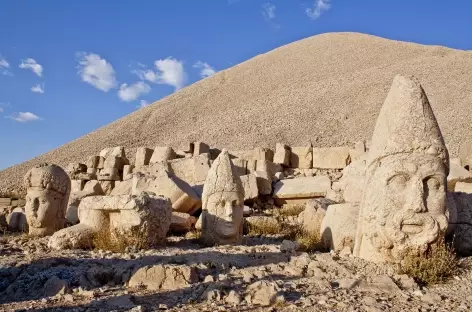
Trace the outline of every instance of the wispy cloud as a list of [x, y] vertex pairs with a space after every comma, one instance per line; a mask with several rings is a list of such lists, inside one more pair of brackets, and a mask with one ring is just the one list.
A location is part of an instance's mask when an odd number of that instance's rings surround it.
[[141, 100], [139, 106], [138, 104], [137, 108], [142, 108], [147, 106], [151, 104], [149, 103], [145, 100]]
[[33, 58], [29, 58], [25, 60], [24, 60], [20, 63], [19, 68], [26, 69], [30, 69], [32, 72], [41, 77], [42, 75], [43, 70], [43, 66], [37, 63], [36, 60], [32, 59]]
[[205, 62], [199, 61], [192, 66], [195, 68], [201, 69], [200, 70], [200, 74], [201, 78], [205, 78], [213, 75], [217, 72], [216, 71], [212, 66]]
[[267, 20], [272, 20], [276, 18], [276, 7], [274, 4], [270, 3], [266, 3], [262, 5], [262, 13], [263, 17]]
[[1, 106], [0, 109], [0, 113], [3, 113], [4, 110]]
[[10, 65], [5, 58], [3, 58], [0, 54], [0, 68], [10, 68]]
[[14, 115], [7, 116], [5, 117], [14, 120], [18, 122], [28, 122], [32, 121], [41, 120], [42, 118], [30, 112], [21, 112], [17, 113], [12, 114]]
[[183, 61], [180, 61], [172, 57], [167, 57], [169, 58], [156, 60], [154, 64], [157, 71], [155, 71], [148, 69], [138, 69], [133, 71], [133, 73], [137, 74], [142, 80], [146, 80], [153, 83], [160, 84], [164, 84], [172, 86], [177, 90], [178, 90], [185, 86], [187, 79], [187, 75], [184, 69]]
[[141, 94], [148, 93], [151, 89], [149, 85], [141, 81], [131, 85], [126, 84], [126, 83], [121, 85], [120, 90], [118, 91], [118, 95], [122, 101], [131, 101], [135, 100], [140, 97]]
[[43, 94], [45, 92], [44, 89], [44, 84], [42, 85], [38, 84], [36, 85], [32, 87], [31, 86], [31, 91], [37, 93]]
[[305, 11], [308, 17], [314, 20], [318, 19], [321, 15], [324, 12], [330, 9], [331, 7], [331, 0], [315, 0], [312, 8], [307, 8]]
[[88, 83], [100, 90], [107, 92], [111, 89], [116, 87], [117, 83], [114, 70], [111, 64], [97, 54], [80, 52], [77, 55], [79, 64], [78, 69], [78, 73], [83, 81]]

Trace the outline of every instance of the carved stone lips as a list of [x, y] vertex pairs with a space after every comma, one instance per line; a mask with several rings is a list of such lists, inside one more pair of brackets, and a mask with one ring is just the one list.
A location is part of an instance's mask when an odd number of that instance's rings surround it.
[[403, 220], [401, 224], [401, 231], [408, 234], [418, 234], [422, 232], [424, 227], [424, 221], [422, 217], [417, 216], [413, 216], [413, 217], [406, 219]]

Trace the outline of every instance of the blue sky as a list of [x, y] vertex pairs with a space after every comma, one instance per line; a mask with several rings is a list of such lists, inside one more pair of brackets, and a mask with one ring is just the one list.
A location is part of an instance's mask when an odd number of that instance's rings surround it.
[[136, 110], [141, 105], [151, 103], [217, 71], [231, 67], [256, 55], [297, 40], [325, 32], [342, 31], [363, 32], [393, 39], [445, 46], [472, 51], [472, 1], [399, 0], [393, 1], [367, 0], [363, 1], [343, 0], [191, 0], [125, 1], [3, 0], [0, 6], [0, 169], [19, 163], [66, 143]]

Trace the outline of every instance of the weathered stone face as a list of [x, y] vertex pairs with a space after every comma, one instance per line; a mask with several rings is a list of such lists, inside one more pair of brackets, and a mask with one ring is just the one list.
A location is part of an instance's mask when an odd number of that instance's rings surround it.
[[25, 209], [27, 219], [29, 227], [29, 234], [36, 236], [40, 236], [51, 235], [56, 231], [64, 227], [65, 223], [65, 215], [71, 184], [70, 180], [65, 171], [60, 167], [53, 165], [41, 165], [30, 170], [25, 177], [25, 183], [27, 190]]
[[208, 174], [204, 187], [202, 197], [203, 204], [202, 219], [202, 237], [205, 243], [209, 245], [236, 243], [241, 243], [242, 237], [242, 232], [244, 201], [244, 190], [240, 179], [235, 172], [234, 166], [231, 162], [227, 151], [223, 150], [213, 164]]
[[367, 157], [365, 187], [362, 199], [356, 239], [355, 255], [368, 260], [379, 262], [396, 262], [401, 260], [404, 251], [409, 248], [422, 249], [444, 236], [448, 223], [448, 213], [446, 203], [447, 176], [449, 169], [448, 153], [439, 128], [427, 98], [421, 86], [415, 81], [401, 76], [397, 76], [381, 110], [373, 136], [371, 149]]

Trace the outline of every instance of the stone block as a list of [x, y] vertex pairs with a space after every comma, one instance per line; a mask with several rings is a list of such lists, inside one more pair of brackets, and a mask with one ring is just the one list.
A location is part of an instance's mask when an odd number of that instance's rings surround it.
[[115, 185], [113, 189], [110, 194], [110, 195], [114, 196], [121, 195], [131, 195], [132, 191], [132, 181], [130, 178], [129, 180], [123, 181], [115, 181]]
[[253, 151], [252, 159], [257, 160], [264, 160], [273, 161], [274, 156], [274, 152], [270, 149], [269, 148], [255, 147]]
[[329, 199], [323, 198], [315, 198], [307, 201], [305, 205], [305, 209], [299, 216], [299, 220], [305, 230], [311, 233], [320, 233], [321, 224], [326, 214], [327, 209], [331, 205], [336, 204], [335, 202]]
[[447, 178], [447, 187], [448, 191], [455, 191], [455, 186], [457, 182], [472, 182], [472, 173], [460, 166], [451, 163], [450, 166], [449, 174]]
[[124, 165], [128, 165], [129, 163], [127, 159], [119, 157], [114, 156], [110, 156], [106, 158], [104, 162], [104, 169], [115, 168], [122, 172]]
[[156, 147], [154, 150], [151, 158], [149, 164], [153, 164], [157, 163], [164, 162], [175, 159], [176, 158], [176, 154], [174, 150], [170, 147], [166, 146], [162, 147]]
[[117, 181], [121, 180], [119, 173], [119, 170], [116, 168], [105, 168], [100, 170], [98, 176], [97, 174], [97, 179], [100, 181]]
[[247, 160], [246, 170], [246, 174], [250, 174], [255, 172], [257, 167], [257, 161], [252, 159], [251, 160]]
[[313, 150], [311, 146], [309, 147], [293, 147], [291, 148], [290, 159], [290, 167], [293, 168], [308, 169], [312, 168], [313, 162]]
[[93, 168], [98, 168], [99, 163], [100, 159], [100, 156], [89, 156], [87, 160], [86, 165], [88, 169]]
[[141, 147], [137, 149], [135, 161], [135, 167], [138, 168], [145, 165], [149, 165], [150, 161], [154, 151], [155, 150], [151, 149], [145, 147]]
[[290, 166], [290, 157], [291, 159], [290, 151], [290, 147], [280, 143], [277, 143], [273, 160], [273, 162], [287, 167]]
[[366, 153], [366, 148], [365, 141], [359, 141], [355, 143], [355, 147], [353, 149], [349, 149], [349, 154], [351, 162], [352, 161], [359, 159], [362, 155]]
[[252, 174], [248, 174], [250, 175], [244, 175], [240, 177], [244, 190], [244, 199], [245, 201], [249, 201], [253, 200], [257, 198], [259, 193], [257, 184], [257, 180], [256, 175]]
[[28, 232], [28, 225], [26, 216], [25, 211], [23, 207], [17, 207], [16, 209], [15, 207], [7, 217], [8, 230], [16, 232], [16, 231], [23, 232]]
[[358, 204], [348, 203], [343, 204], [329, 205], [326, 211], [326, 214], [321, 224], [320, 235], [325, 246], [331, 250], [337, 250], [341, 251], [345, 248], [349, 248], [352, 253], [356, 236], [358, 218], [359, 216], [359, 208]]
[[275, 175], [277, 172], [281, 172], [283, 171], [283, 167], [279, 164], [273, 163], [272, 161], [266, 160], [258, 160], [256, 163], [256, 171], [267, 172], [267, 173], [271, 178], [272, 179]]
[[203, 154], [190, 158], [185, 158], [175, 159], [168, 162], [169, 169], [174, 175], [190, 184], [198, 184], [201, 182], [205, 181], [207, 175], [210, 168], [210, 159], [209, 154]]
[[257, 186], [259, 194], [266, 195], [270, 195], [272, 192], [272, 179], [267, 172], [261, 171], [256, 171], [254, 174], [256, 177]]
[[461, 182], [457, 182], [455, 185], [454, 192], [460, 192], [470, 194], [472, 194], [472, 183]]
[[203, 183], [205, 180], [207, 176], [209, 170], [211, 166], [210, 161], [210, 154], [208, 153], [201, 153], [201, 154], [194, 157], [193, 156], [194, 162], [194, 170], [193, 183], [191, 184], [196, 184]]
[[110, 195], [114, 187], [115, 183], [115, 181], [101, 180], [103, 181], [99, 181], [99, 184], [102, 190], [102, 193], [105, 195]]
[[186, 213], [184, 213], [173, 211], [172, 214], [170, 227], [170, 231], [174, 233], [185, 233], [190, 231], [194, 228], [197, 221], [195, 217], [190, 215]]
[[194, 146], [193, 155], [196, 156], [203, 154], [206, 154], [210, 152], [210, 146], [202, 142], [194, 142]]
[[125, 165], [123, 168], [123, 181], [129, 180], [132, 179], [133, 172], [134, 170], [134, 166], [132, 165]]
[[99, 160], [98, 162], [97, 169], [102, 169], [104, 168], [105, 158], [100, 156], [99, 155]]
[[273, 197], [277, 205], [290, 204], [305, 204], [309, 199], [319, 197], [324, 197], [329, 190], [331, 190], [331, 182], [328, 176], [317, 176], [313, 177], [304, 177], [278, 181], [274, 186]]
[[254, 151], [252, 150], [239, 150], [237, 151], [229, 151], [229, 154], [231, 159], [236, 158], [247, 160], [254, 159], [253, 157], [254, 155]]
[[328, 169], [342, 169], [346, 167], [350, 162], [349, 149], [348, 147], [331, 147], [329, 148], [313, 148], [313, 168]]
[[248, 161], [243, 159], [237, 158], [236, 158], [231, 159], [231, 160], [234, 166], [236, 175], [241, 176], [248, 174], [247, 169], [247, 165]]
[[175, 291], [188, 288], [194, 283], [198, 282], [198, 275], [194, 267], [183, 265], [169, 265], [159, 264], [157, 265], [147, 266], [139, 268], [133, 273], [129, 282], [129, 287], [144, 287], [149, 290], [154, 291], [160, 290]]
[[82, 191], [83, 188], [85, 184], [85, 181], [83, 180], [71, 180], [71, 190], [70, 192], [72, 193], [80, 191]]
[[0, 198], [0, 206], [10, 206], [11, 202], [11, 198]]
[[116, 146], [118, 147], [108, 148], [106, 148], [101, 151], [99, 155], [100, 156], [104, 158], [107, 158], [111, 156], [123, 158], [126, 158], [125, 151], [124, 147], [120, 146]]

